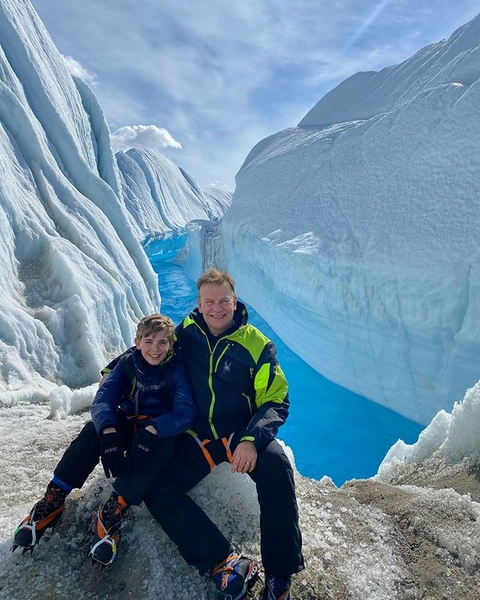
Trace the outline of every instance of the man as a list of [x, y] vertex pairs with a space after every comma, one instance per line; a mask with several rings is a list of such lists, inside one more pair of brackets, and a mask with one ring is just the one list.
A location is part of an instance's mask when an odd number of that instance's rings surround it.
[[221, 462], [229, 461], [233, 472], [248, 473], [256, 485], [260, 507], [261, 551], [265, 575], [264, 600], [290, 600], [291, 575], [304, 567], [292, 468], [281, 446], [274, 437], [288, 415], [288, 385], [276, 358], [274, 346], [259, 330], [248, 323], [247, 308], [236, 298], [233, 279], [227, 274], [211, 268], [198, 279], [198, 307], [176, 327], [176, 350], [186, 366], [194, 388], [197, 416], [193, 429], [179, 436], [174, 456], [161, 472], [145, 496], [145, 502], [151, 513], [178, 547], [182, 557], [202, 574], [208, 573], [218, 588], [218, 597], [239, 600], [245, 597], [256, 576], [256, 567], [252, 560], [238, 554], [217, 527], [187, 493]]

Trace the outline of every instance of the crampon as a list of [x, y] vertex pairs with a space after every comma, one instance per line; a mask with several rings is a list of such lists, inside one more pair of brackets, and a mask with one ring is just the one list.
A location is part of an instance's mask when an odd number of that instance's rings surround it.
[[120, 495], [113, 493], [107, 501], [93, 516], [91, 524], [92, 536], [90, 555], [93, 565], [99, 563], [104, 567], [112, 563], [115, 559], [117, 555], [117, 551], [121, 536], [120, 531], [123, 517], [128, 506]]
[[250, 576], [248, 580], [248, 586], [246, 594], [242, 600], [260, 600], [262, 596], [264, 587], [264, 576], [263, 572], [258, 565], [254, 562], [254, 567]]
[[22, 555], [29, 551], [32, 553], [35, 547], [39, 542], [47, 530], [53, 530], [63, 516], [64, 508], [63, 504], [46, 517], [35, 520], [35, 506], [31, 512], [20, 524], [15, 531], [14, 536], [14, 541], [10, 551], [14, 552], [17, 548], [22, 548]]
[[217, 600], [257, 600], [259, 597], [259, 587], [263, 587], [259, 566], [252, 560], [232, 552], [226, 560], [212, 569], [211, 573], [211, 577], [217, 588]]

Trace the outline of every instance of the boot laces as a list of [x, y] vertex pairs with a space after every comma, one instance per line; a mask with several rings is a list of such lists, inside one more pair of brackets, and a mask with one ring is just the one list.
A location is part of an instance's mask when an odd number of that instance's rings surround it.
[[66, 494], [62, 489], [51, 486], [47, 488], [44, 498], [35, 505], [30, 519], [37, 522], [47, 517], [61, 506], [65, 501]]
[[113, 494], [99, 511], [99, 517], [105, 530], [110, 533], [114, 533], [119, 529], [122, 522], [123, 513], [126, 511], [126, 507], [121, 505], [116, 497]]

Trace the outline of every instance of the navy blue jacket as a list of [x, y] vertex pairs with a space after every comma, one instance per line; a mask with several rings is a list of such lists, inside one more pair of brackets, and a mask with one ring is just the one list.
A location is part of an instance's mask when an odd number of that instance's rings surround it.
[[97, 392], [90, 410], [93, 422], [98, 433], [108, 427], [114, 427], [118, 424], [116, 414], [119, 407], [127, 416], [148, 418], [139, 420], [143, 426], [152, 425], [157, 429], [157, 437], [162, 438], [173, 437], [190, 428], [195, 420], [196, 412], [190, 381], [182, 364], [172, 351], [161, 364], [152, 366], [143, 358], [140, 351], [133, 347], [111, 362], [101, 373], [107, 375]]

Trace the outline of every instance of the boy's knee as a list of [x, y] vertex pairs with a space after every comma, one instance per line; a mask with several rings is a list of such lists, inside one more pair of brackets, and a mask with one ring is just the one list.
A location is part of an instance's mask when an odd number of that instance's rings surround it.
[[79, 435], [79, 437], [87, 437], [92, 439], [92, 443], [93, 441], [97, 441], [99, 440], [99, 436], [95, 428], [93, 421], [88, 421], [84, 426], [81, 431]]

